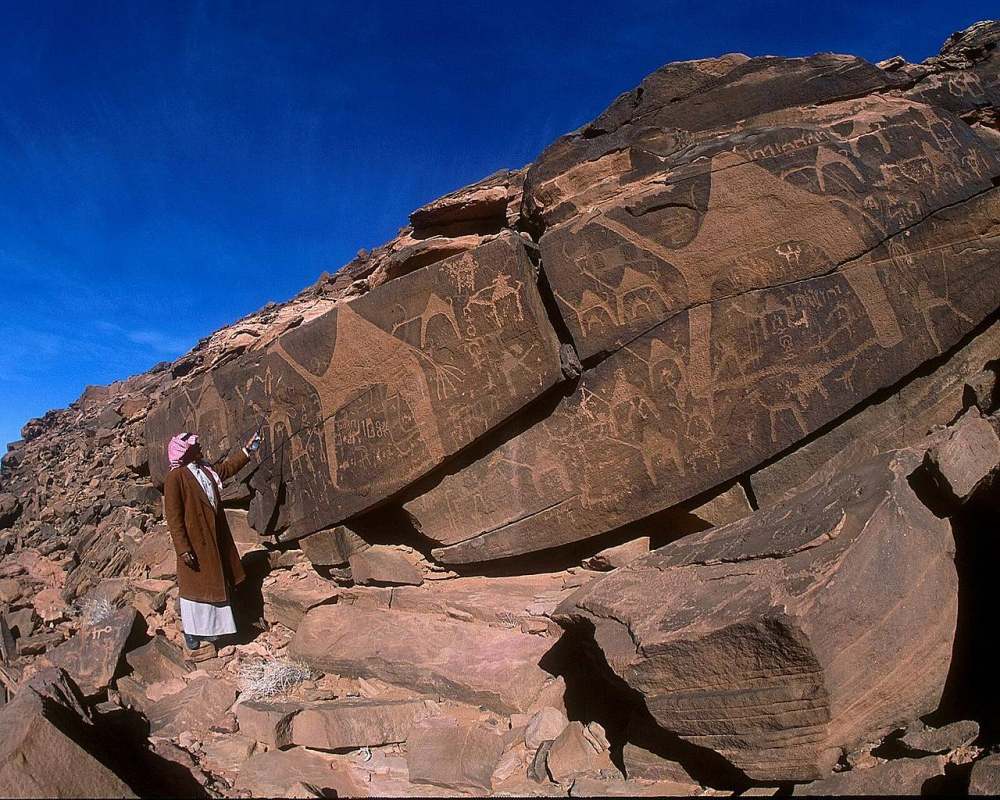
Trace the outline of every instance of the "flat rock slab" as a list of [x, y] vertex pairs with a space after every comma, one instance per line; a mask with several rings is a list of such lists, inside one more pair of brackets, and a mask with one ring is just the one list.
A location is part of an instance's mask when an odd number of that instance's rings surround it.
[[392, 547], [376, 545], [351, 554], [349, 558], [351, 573], [354, 582], [363, 585], [406, 585], [419, 586], [423, 581], [422, 571], [400, 551]]
[[207, 730], [214, 724], [223, 718], [236, 699], [236, 687], [227, 681], [208, 677], [196, 677], [185, 688], [148, 705], [145, 713], [149, 721], [151, 734], [168, 738], [177, 736], [185, 731]]
[[292, 702], [242, 701], [236, 706], [235, 712], [238, 720], [240, 735], [272, 747], [286, 747], [292, 744], [291, 727], [292, 718], [301, 710], [303, 704]]
[[285, 334], [264, 352], [249, 354], [175, 393], [148, 416], [147, 429], [152, 477], [163, 480], [163, 449], [171, 434], [181, 430], [197, 430], [208, 444], [223, 450], [236, 445], [248, 420], [266, 419], [261, 462], [251, 482], [257, 491], [250, 519], [259, 531], [278, 518], [278, 498], [284, 496], [281, 517], [292, 536], [301, 536], [332, 525], [365, 510], [418, 479], [560, 380], [559, 343], [537, 292], [535, 271], [519, 238], [508, 232], [478, 247], [389, 282], [367, 294]]
[[241, 765], [234, 788], [239, 791], [248, 791], [254, 797], [287, 797], [290, 788], [300, 783], [312, 786], [324, 793], [318, 796], [358, 797], [368, 795], [364, 786], [352, 776], [343, 763], [336, 757], [297, 747], [286, 750], [273, 750], [254, 754]]
[[[682, 151], [659, 165], [658, 171], [627, 187], [611, 199], [547, 231], [540, 241], [544, 269], [581, 359], [612, 352], [680, 312], [749, 291], [814, 278], [862, 256], [939, 209], [965, 201], [990, 188], [1000, 165], [988, 146], [961, 121], [911, 101], [879, 96], [751, 119], [738, 131]], [[819, 321], [805, 309], [809, 324]], [[691, 373], [688, 380], [712, 378]]]
[[843, 752], [937, 708], [950, 664], [958, 601], [953, 537], [947, 520], [936, 518], [913, 493], [907, 478], [921, 467], [922, 451], [897, 451], [864, 463], [803, 490], [799, 495], [730, 525], [686, 537], [587, 585], [557, 609], [556, 619], [599, 649], [613, 672], [644, 697], [647, 708], [659, 726], [700, 747], [714, 750], [755, 780], [807, 781], [826, 775]]
[[566, 588], [567, 573], [543, 573], [500, 577], [469, 576], [436, 582], [429, 581], [420, 587], [397, 587], [392, 590], [392, 606], [394, 610], [436, 615], [456, 620], [480, 623], [494, 627], [511, 628], [546, 617], [573, 590]]
[[934, 788], [933, 782], [944, 775], [946, 759], [940, 755], [917, 759], [897, 759], [866, 769], [857, 769], [834, 774], [824, 779], [794, 788], [794, 796], [866, 796], [902, 795], [915, 796], [944, 793]]
[[538, 664], [551, 645], [551, 640], [510, 631], [428, 615], [390, 610], [385, 611], [338, 605], [316, 607], [305, 616], [289, 647], [290, 656], [318, 669], [345, 676], [372, 677], [428, 694], [481, 706], [506, 714], [526, 711], [552, 679]]
[[86, 696], [98, 695], [109, 686], [118, 671], [126, 643], [138, 618], [137, 612], [132, 608], [119, 610], [100, 622], [85, 622], [79, 632], [44, 656], [48, 662], [67, 671]]
[[146, 644], [127, 653], [126, 660], [133, 671], [132, 675], [143, 683], [148, 684], [184, 677], [191, 671], [191, 667], [185, 662], [183, 654], [179, 648], [158, 634]]
[[797, 442], [956, 343], [1000, 304], [1000, 283], [994, 279], [1000, 260], [1000, 190], [992, 190], [962, 206], [946, 209], [833, 272], [768, 289], [750, 290], [679, 312], [584, 373], [576, 389], [545, 418], [405, 505], [424, 534], [442, 545], [432, 553], [445, 564], [486, 561], [577, 541], [658, 512], [745, 472]]
[[698, 796], [703, 794], [704, 790], [699, 784], [666, 780], [646, 781], [648, 780], [585, 777], [576, 778], [570, 789], [569, 796], [574, 797], [652, 797], [683, 796]]
[[263, 593], [265, 604], [265, 615], [269, 622], [277, 622], [292, 630], [297, 628], [305, 614], [314, 607], [335, 601], [339, 593], [338, 585], [315, 573], [295, 574], [288, 572], [279, 572], [274, 581], [264, 586]]
[[465, 791], [489, 793], [492, 789], [492, 775], [503, 752], [504, 740], [497, 730], [479, 722], [464, 722], [446, 717], [433, 717], [415, 725], [408, 742], [407, 761], [410, 782], [428, 784]]
[[390, 701], [375, 699], [340, 699], [332, 701], [311, 703], [302, 707], [292, 720], [291, 733], [292, 743], [322, 750], [353, 749], [365, 746], [378, 746], [407, 741], [410, 731], [418, 719], [432, 713], [434, 706], [424, 701]]
[[0, 708], [0, 796], [24, 798], [30, 797], [133, 798], [137, 796], [129, 786], [99, 761], [83, 745], [98, 736], [84, 710], [76, 688], [64, 671], [49, 669], [36, 674], [10, 702]]
[[340, 525], [308, 535], [298, 540], [299, 546], [312, 564], [319, 566], [338, 566], [347, 564], [351, 555], [355, 553], [366, 549], [370, 546], [363, 538], [353, 531], [348, 526]]

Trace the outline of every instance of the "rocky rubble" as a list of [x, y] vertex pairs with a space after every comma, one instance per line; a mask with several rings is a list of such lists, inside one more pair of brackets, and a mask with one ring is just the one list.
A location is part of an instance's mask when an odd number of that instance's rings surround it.
[[[1000, 707], [989, 701], [982, 663], [995, 604], [993, 527], [1000, 509], [1000, 128], [1000, 23], [986, 21], [957, 34], [922, 65], [827, 54], [804, 58], [727, 56], [666, 65], [522, 170], [500, 172], [415, 210], [397, 237], [281, 304], [271, 304], [208, 337], [180, 359], [107, 387], [88, 387], [76, 404], [27, 423], [0, 467], [0, 794], [22, 796], [631, 796], [718, 794], [992, 793], [997, 785]], [[241, 633], [199, 664], [184, 658], [172, 548], [161, 505], [165, 438], [180, 429], [198, 430], [213, 457], [224, 455], [262, 424], [263, 450], [227, 487], [222, 499], [248, 578], [236, 597]]]

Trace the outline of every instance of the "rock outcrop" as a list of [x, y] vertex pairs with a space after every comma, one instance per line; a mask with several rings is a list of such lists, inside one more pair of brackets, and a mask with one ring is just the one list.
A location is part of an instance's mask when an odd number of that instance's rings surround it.
[[844, 751], [937, 708], [948, 673], [959, 604], [952, 535], [948, 522], [938, 518], [917, 498], [908, 481], [921, 464], [922, 453], [897, 451], [857, 466], [745, 520], [688, 537], [641, 558], [580, 590], [557, 609], [557, 618], [567, 626], [585, 629], [615, 675], [640, 694], [660, 726], [701, 747], [716, 751], [752, 778], [774, 781], [813, 780], [829, 772]]
[[336, 604], [312, 609], [299, 626], [290, 648], [292, 656], [316, 668], [344, 675], [371, 675], [395, 684], [450, 697], [505, 713], [526, 712], [553, 678], [538, 665], [551, 645], [544, 638], [420, 613], [371, 610]]
[[[954, 35], [923, 64], [826, 54], [802, 58], [726, 56], [666, 65], [521, 170], [503, 170], [416, 209], [398, 235], [282, 304], [271, 304], [206, 338], [181, 358], [107, 387], [88, 387], [75, 404], [27, 423], [0, 463], [0, 795], [369, 796], [764, 794], [988, 792], [997, 785], [1000, 711], [985, 695], [984, 655], [996, 604], [994, 523], [1000, 506], [1000, 22], [982, 22]], [[197, 430], [211, 458], [224, 456], [260, 427], [262, 450], [225, 488], [221, 499], [248, 577], [234, 596], [240, 632], [191, 662], [181, 636], [174, 550], [163, 516], [164, 443], [175, 432]]]
[[0, 794], [7, 797], [72, 798], [136, 797], [135, 792], [87, 748], [98, 744], [89, 712], [82, 706], [82, 699], [71, 679], [61, 670], [53, 669], [39, 673], [19, 691], [15, 699], [0, 709]]

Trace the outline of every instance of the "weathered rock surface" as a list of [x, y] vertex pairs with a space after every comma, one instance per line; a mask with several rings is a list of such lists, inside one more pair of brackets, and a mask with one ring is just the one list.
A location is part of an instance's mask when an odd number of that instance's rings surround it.
[[139, 616], [133, 608], [119, 610], [99, 621], [87, 621], [78, 633], [46, 655], [46, 660], [54, 666], [65, 669], [86, 696], [98, 695], [110, 684], [120, 666], [124, 652], [125, 645]]
[[583, 776], [574, 780], [569, 792], [570, 797], [636, 797], [697, 796], [704, 794], [703, 787], [697, 784], [665, 780], [652, 781], [640, 780], [624, 780], [620, 778], [598, 778]]
[[919, 723], [908, 727], [905, 734], [900, 738], [899, 743], [910, 752], [925, 755], [941, 754], [971, 744], [979, 735], [980, 727], [977, 722], [970, 720], [962, 720], [937, 728], [931, 728]]
[[239, 702], [236, 709], [240, 735], [272, 747], [286, 747], [292, 744], [291, 727], [292, 718], [299, 712], [302, 706], [298, 703], [286, 702], [272, 702], [248, 700]]
[[585, 726], [577, 720], [568, 724], [553, 741], [546, 756], [546, 766], [551, 779], [560, 784], [570, 784], [581, 776], [602, 777], [621, 777], [611, 760], [607, 741], [603, 736], [603, 730], [596, 737], [591, 731], [595, 723]]
[[975, 762], [969, 777], [968, 795], [985, 796], [994, 796], [1000, 793], [1000, 754], [995, 753], [984, 757]]
[[988, 477], [1000, 468], [1000, 435], [990, 422], [982, 417], [978, 409], [972, 408], [949, 430], [945, 439], [935, 444], [927, 453], [928, 462], [932, 465], [935, 477], [945, 492], [957, 500], [967, 500]]
[[166, 640], [163, 636], [156, 636], [146, 644], [130, 651], [125, 657], [128, 664], [132, 669], [133, 677], [147, 684], [174, 679], [182, 679], [191, 671], [191, 667], [185, 663], [181, 649]]
[[551, 678], [538, 664], [551, 644], [544, 638], [416, 613], [370, 610], [338, 605], [313, 608], [303, 619], [290, 646], [291, 656], [317, 668], [343, 675], [370, 676], [427, 693], [487, 707], [503, 713], [525, 712], [537, 698]]
[[344, 699], [311, 704], [302, 708], [292, 719], [291, 741], [295, 744], [322, 750], [350, 749], [404, 742], [418, 719], [431, 713], [432, 709], [423, 701], [392, 701], [361, 699]]
[[[948, 208], [831, 272], [776, 288], [746, 291], [679, 311], [582, 375], [578, 388], [546, 418], [406, 505], [424, 534], [442, 544], [433, 554], [446, 563], [483, 561], [572, 542], [660, 511], [761, 463], [953, 345], [1000, 304], [1000, 287], [994, 277], [1000, 254], [1000, 192], [991, 191], [962, 208]], [[907, 294], [886, 290], [913, 268], [921, 274]], [[992, 232], [971, 249], [962, 245], [979, 235], [983, 223]]]
[[362, 787], [334, 757], [303, 748], [293, 748], [288, 750], [273, 750], [255, 754], [242, 764], [235, 785], [235, 789], [249, 791], [253, 797], [274, 797], [287, 796], [288, 790], [300, 782], [312, 786], [322, 793], [314, 796], [329, 796], [330, 789], [338, 796], [354, 797], [366, 795]]
[[414, 726], [408, 743], [407, 760], [410, 780], [415, 783], [425, 783], [459, 790], [489, 792], [492, 788], [492, 775], [503, 751], [503, 739], [498, 732], [481, 723], [465, 723], [445, 717], [432, 717]]
[[19, 499], [11, 493], [0, 494], [0, 530], [11, 527], [19, 515], [21, 510], [21, 505]]
[[236, 687], [225, 680], [205, 676], [195, 678], [182, 690], [168, 695], [147, 707], [146, 715], [150, 721], [150, 733], [164, 737], [176, 737], [185, 731], [206, 730], [223, 717], [236, 700]]
[[927, 374], [916, 377], [879, 402], [868, 405], [837, 426], [751, 475], [750, 480], [756, 498], [761, 507], [771, 504], [815, 473], [827, 462], [853, 444], [864, 443], [870, 453], [914, 445], [936, 426], [946, 425], [963, 413], [968, 385], [1000, 351], [1000, 321], [996, 321]]
[[352, 578], [356, 583], [364, 585], [410, 585], [419, 586], [423, 581], [421, 571], [397, 549], [383, 546], [374, 546], [352, 553], [349, 557]]
[[289, 578], [264, 585], [263, 594], [269, 618], [292, 630], [296, 629], [307, 612], [312, 608], [335, 601], [339, 593], [338, 586], [314, 573], [297, 573]]
[[614, 674], [640, 693], [658, 725], [699, 746], [715, 750], [752, 778], [767, 780], [811, 780], [826, 774], [844, 748], [936, 709], [949, 668], [957, 610], [957, 579], [953, 560], [954, 544], [948, 521], [936, 518], [917, 498], [906, 479], [920, 467], [920, 451], [901, 451], [877, 458], [742, 521], [673, 543], [589, 585], [561, 605], [556, 616], [564, 625], [581, 630], [601, 652]]
[[96, 737], [89, 715], [82, 706], [82, 700], [74, 684], [62, 670], [52, 669], [37, 673], [30, 683], [22, 687], [13, 700], [0, 708], [0, 795], [7, 797], [72, 798], [137, 797], [131, 788], [102, 763], [87, 749]]
[[570, 724], [565, 714], [561, 709], [546, 707], [535, 713], [529, 720], [525, 729], [524, 740], [528, 750], [536, 750], [545, 741], [554, 741], [564, 730]]
[[234, 445], [242, 433], [237, 420], [266, 418], [264, 457], [251, 482], [257, 491], [251, 516], [259, 531], [277, 512], [277, 497], [284, 492], [283, 514], [289, 530], [301, 536], [342, 521], [396, 492], [511, 415], [559, 379], [558, 341], [543, 308], [532, 265], [520, 240], [509, 233], [468, 252], [385, 284], [377, 294], [365, 295], [283, 335], [264, 355], [253, 354], [209, 375], [152, 412], [146, 427], [153, 478], [163, 476], [162, 449], [176, 430], [197, 429], [220, 449]]
[[898, 759], [866, 769], [850, 770], [834, 774], [824, 779], [802, 786], [797, 786], [794, 792], [796, 796], [910, 795], [937, 794], [933, 789], [933, 780], [944, 774], [946, 760], [939, 755], [918, 759]]
[[369, 547], [368, 543], [346, 526], [337, 526], [333, 528], [320, 531], [302, 538], [297, 542], [311, 563], [318, 566], [335, 566], [347, 564], [351, 555]]

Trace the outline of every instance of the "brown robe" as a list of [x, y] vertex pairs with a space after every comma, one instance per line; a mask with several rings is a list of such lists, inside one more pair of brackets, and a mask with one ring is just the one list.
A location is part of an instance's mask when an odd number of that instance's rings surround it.
[[[193, 601], [216, 603], [229, 602], [229, 589], [243, 581], [245, 574], [229, 528], [217, 487], [213, 486], [218, 510], [214, 509], [197, 479], [185, 465], [171, 470], [166, 477], [164, 487], [164, 505], [166, 519], [177, 555], [177, 578], [180, 597]], [[223, 481], [237, 473], [250, 460], [242, 451], [213, 467]], [[192, 551], [197, 559], [197, 568], [193, 569], [187, 566], [180, 557], [182, 553]]]

